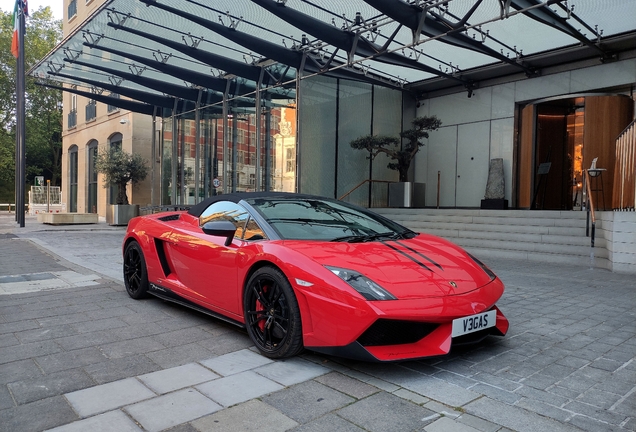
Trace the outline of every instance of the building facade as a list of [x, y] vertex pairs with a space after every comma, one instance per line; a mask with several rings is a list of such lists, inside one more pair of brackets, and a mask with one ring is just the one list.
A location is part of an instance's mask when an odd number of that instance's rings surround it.
[[[98, 153], [114, 147], [119, 148], [127, 152], [140, 154], [148, 161], [151, 172], [158, 169], [158, 162], [152, 159], [152, 139], [154, 126], [151, 117], [119, 108], [115, 106], [97, 102], [92, 98], [64, 91], [63, 95], [62, 174], [62, 198], [68, 212], [87, 213], [96, 213], [102, 217], [106, 217], [107, 205], [114, 203], [117, 195], [116, 187], [105, 187], [102, 174], [98, 174], [95, 169], [95, 160]], [[73, 0], [65, 2], [63, 25], [63, 33], [65, 38], [84, 23], [88, 17], [103, 4], [105, 0]], [[127, 194], [131, 203], [148, 205], [153, 201], [153, 175], [149, 175], [146, 180], [133, 187], [129, 184]], [[92, 87], [78, 87], [82, 91], [104, 94], [103, 90]], [[154, 184], [158, 186], [158, 179]]]
[[[417, 115], [437, 115], [443, 126], [432, 134], [411, 165], [411, 180], [425, 184], [425, 206], [476, 208], [484, 197], [490, 159], [500, 158], [504, 161], [505, 197], [513, 208], [580, 209], [582, 171], [593, 163], [607, 170], [599, 180], [605, 195], [612, 195], [614, 139], [634, 117], [634, 87], [636, 83], [636, 30], [631, 23], [618, 23], [611, 36], [594, 40], [577, 33], [564, 15], [542, 6], [541, 13], [550, 15], [557, 24], [535, 27], [535, 5], [506, 20], [491, 19], [492, 30], [544, 48], [524, 57], [511, 43], [496, 42], [513, 53], [507, 57], [483, 46], [491, 34], [474, 26], [472, 40], [447, 29], [424, 43], [425, 51], [410, 43], [422, 28], [403, 38], [401, 51], [384, 52], [378, 41], [379, 25], [365, 22], [363, 17], [378, 13], [364, 1], [350, 5], [363, 11], [355, 20], [342, 19], [342, 26], [335, 25], [341, 3], [325, 0], [320, 14], [315, 6], [262, 0], [239, 17], [240, 5], [221, 2], [236, 13], [218, 14], [213, 7], [196, 3], [182, 8], [173, 0], [158, 1], [139, 9], [139, 3], [120, 0], [67, 0], [62, 45], [35, 69], [35, 76], [45, 76], [47, 67], [64, 84], [63, 195], [68, 211], [104, 214], [116, 191], [103, 187], [103, 180], [93, 167], [96, 153], [115, 146], [143, 156], [151, 166], [147, 180], [128, 191], [131, 202], [145, 206], [189, 206], [213, 194], [256, 190], [295, 191], [345, 199], [364, 206], [384, 206], [387, 202], [386, 183], [399, 180], [382, 155], [370, 161], [367, 153], [350, 148], [350, 141], [364, 134], [399, 135]], [[384, 13], [386, 24], [408, 25], [408, 16], [397, 13], [403, 2], [386, 0], [398, 9], [386, 10], [381, 2], [370, 2]], [[462, 71], [450, 61], [433, 68], [420, 61], [429, 52], [441, 57], [446, 54], [474, 66]], [[450, 9], [438, 5], [420, 16], [442, 24]], [[306, 36], [272, 42], [292, 27], [319, 36], [313, 41]], [[538, 32], [555, 32], [556, 45]], [[631, 10], [629, 2], [618, 2], [614, 7]], [[496, 65], [483, 60], [483, 54], [498, 59]], [[316, 19], [293, 8], [315, 11]], [[399, 27], [386, 44], [396, 43]], [[263, 26], [270, 18], [279, 27]], [[206, 36], [193, 36], [192, 27]], [[580, 41], [580, 46], [571, 45], [572, 37]]]
[[[428, 143], [416, 157], [414, 165], [414, 180], [427, 184], [426, 205], [435, 207], [438, 172], [440, 172], [440, 207], [479, 207], [485, 192], [490, 158], [504, 158], [505, 197], [513, 207], [566, 210], [581, 206], [582, 170], [590, 167], [596, 157], [596, 167], [607, 169], [603, 176], [603, 189], [607, 199], [597, 208], [609, 210], [615, 159], [615, 142], [620, 133], [634, 118], [636, 75], [636, 51], [630, 50], [619, 55], [615, 62], [603, 63], [598, 60], [572, 63], [544, 69], [542, 75], [529, 79], [520, 76], [484, 82], [468, 99], [466, 92], [461, 90], [440, 92], [422, 99], [416, 115], [436, 114], [443, 122], [442, 128], [432, 133]], [[541, 163], [552, 163], [549, 174], [536, 174]]]

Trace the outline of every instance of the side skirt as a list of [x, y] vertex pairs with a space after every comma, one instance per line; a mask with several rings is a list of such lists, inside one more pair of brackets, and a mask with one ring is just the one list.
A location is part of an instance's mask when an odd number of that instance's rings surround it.
[[167, 288], [159, 286], [151, 282], [149, 285], [148, 293], [153, 295], [166, 301], [172, 302], [192, 309], [242, 328], [246, 328], [244, 324], [216, 312], [210, 310], [191, 301], [180, 296]]

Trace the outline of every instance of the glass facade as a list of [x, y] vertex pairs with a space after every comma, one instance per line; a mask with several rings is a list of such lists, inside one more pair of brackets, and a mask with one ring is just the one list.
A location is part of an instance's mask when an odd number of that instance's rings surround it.
[[[367, 206], [376, 198], [386, 199], [386, 184], [377, 186], [367, 180], [397, 180], [397, 172], [387, 169], [385, 157], [370, 161], [366, 152], [352, 149], [349, 144], [351, 140], [368, 133], [399, 134], [402, 122], [402, 92], [365, 83], [316, 75], [298, 80], [287, 71], [274, 70], [269, 73], [287, 78], [286, 82], [271, 87], [259, 86], [258, 91], [244, 85], [245, 94], [201, 95], [202, 101], [185, 103], [177, 108], [177, 115], [165, 115], [162, 120], [161, 163], [161, 205], [188, 206], [199, 202], [206, 197], [224, 193], [258, 191], [300, 192], [338, 198], [346, 193], [348, 201]], [[241, 86], [230, 80], [228, 87], [240, 94]]]
[[388, 160], [383, 154], [371, 161], [368, 152], [352, 149], [349, 142], [363, 135], [378, 134], [397, 136], [401, 130], [403, 95], [401, 91], [349, 80], [331, 78], [318, 75], [301, 80], [299, 111], [301, 126], [299, 137], [300, 175], [299, 192], [338, 198], [363, 206], [371, 206], [377, 203], [386, 203], [387, 184], [375, 181], [398, 181], [397, 171], [387, 169]]
[[295, 191], [297, 179], [297, 120], [296, 81], [293, 71], [281, 69], [279, 65], [273, 65], [262, 69], [270, 76], [279, 78], [280, 84], [265, 86], [262, 82], [249, 85], [238, 79], [228, 80], [227, 91], [224, 95], [209, 91], [200, 93], [200, 100], [196, 102], [186, 102], [178, 107], [174, 116], [171, 110], [166, 110], [162, 120], [161, 161], [161, 205], [189, 206], [199, 202], [206, 197], [222, 193], [260, 191]]

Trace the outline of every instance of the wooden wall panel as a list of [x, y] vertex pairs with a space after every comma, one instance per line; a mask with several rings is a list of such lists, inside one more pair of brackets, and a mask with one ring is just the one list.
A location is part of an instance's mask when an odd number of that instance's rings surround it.
[[629, 127], [621, 134], [616, 143], [616, 147], [617, 151], [614, 178], [612, 209], [622, 209], [620, 210], [633, 209], [636, 207], [636, 121], [632, 121]]
[[531, 205], [531, 201], [533, 193], [533, 174], [534, 166], [533, 162], [534, 148], [535, 124], [536, 112], [535, 105], [528, 105], [522, 109], [521, 114], [520, 139], [518, 155], [519, 179], [517, 185], [518, 207], [522, 209], [529, 209]]
[[[612, 202], [616, 152], [616, 139], [633, 118], [633, 102], [631, 98], [623, 96], [591, 96], [585, 98], [584, 131], [583, 162], [583, 167], [588, 170], [593, 159], [598, 157], [597, 168], [604, 168], [608, 170], [603, 173], [603, 189], [606, 203], [598, 202], [594, 206], [600, 210], [611, 208]], [[599, 202], [601, 197], [599, 193]]]

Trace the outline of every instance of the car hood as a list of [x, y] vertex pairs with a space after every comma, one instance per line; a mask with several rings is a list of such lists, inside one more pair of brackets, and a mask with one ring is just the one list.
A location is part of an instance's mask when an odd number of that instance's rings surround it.
[[285, 241], [284, 246], [302, 254], [323, 265], [344, 268], [357, 271], [379, 284], [400, 299], [416, 299], [463, 294], [481, 287], [490, 282], [491, 278], [463, 249], [443, 239], [429, 235], [421, 234], [412, 239], [404, 240], [376, 241], [359, 243], [335, 242]]

